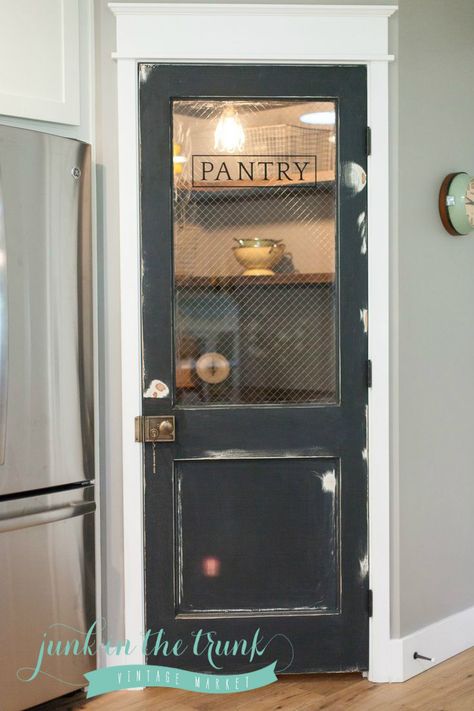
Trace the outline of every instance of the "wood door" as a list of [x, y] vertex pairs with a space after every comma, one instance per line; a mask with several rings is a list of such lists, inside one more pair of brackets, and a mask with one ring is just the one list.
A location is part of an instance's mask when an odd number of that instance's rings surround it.
[[[277, 671], [302, 672], [368, 669], [368, 605], [366, 411], [367, 406], [366, 75], [365, 67], [261, 66], [140, 65], [140, 108], [143, 330], [143, 415], [176, 417], [176, 441], [145, 444], [146, 628], [187, 644], [178, 666], [198, 671], [216, 671], [206, 653], [192, 653], [197, 634], [210, 650], [216, 640], [257, 640], [253, 658], [241, 653], [220, 658], [219, 665], [227, 674], [253, 669], [277, 660]], [[162, 650], [149, 648], [149, 663], [166, 663]]]

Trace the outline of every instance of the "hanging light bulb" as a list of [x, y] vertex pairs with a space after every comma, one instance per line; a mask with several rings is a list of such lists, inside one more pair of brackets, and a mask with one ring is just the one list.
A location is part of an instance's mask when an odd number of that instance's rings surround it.
[[224, 107], [224, 108], [216, 127], [214, 138], [214, 149], [223, 152], [233, 153], [243, 149], [245, 141], [245, 134], [237, 112], [231, 104]]

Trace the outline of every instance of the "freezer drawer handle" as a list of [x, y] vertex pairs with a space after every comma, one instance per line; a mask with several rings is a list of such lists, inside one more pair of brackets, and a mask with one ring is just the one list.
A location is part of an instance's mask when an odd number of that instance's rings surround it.
[[94, 512], [96, 508], [95, 502], [90, 501], [73, 504], [54, 509], [37, 512], [33, 512], [30, 514], [15, 516], [0, 521], [0, 533], [22, 529], [68, 519]]

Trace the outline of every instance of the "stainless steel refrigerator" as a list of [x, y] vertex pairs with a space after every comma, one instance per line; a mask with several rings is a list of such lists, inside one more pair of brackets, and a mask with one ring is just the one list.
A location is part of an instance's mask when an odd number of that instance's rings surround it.
[[81, 142], [28, 130], [0, 126], [0, 710], [19, 711], [85, 686], [84, 673], [95, 667], [95, 658], [89, 654], [45, 656], [40, 673], [33, 681], [21, 681], [31, 675], [43, 641], [83, 640], [95, 617], [93, 383], [91, 201], [90, 146]]

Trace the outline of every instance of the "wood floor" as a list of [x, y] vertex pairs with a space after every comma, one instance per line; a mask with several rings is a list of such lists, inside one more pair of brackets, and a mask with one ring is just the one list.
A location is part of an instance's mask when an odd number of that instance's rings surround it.
[[239, 694], [219, 695], [184, 692], [179, 690], [158, 688], [135, 692], [131, 691], [117, 692], [93, 699], [82, 706], [87, 711], [152, 711], [279, 711], [344, 711], [348, 709], [352, 711], [474, 711], [474, 648], [461, 654], [402, 684], [373, 684], [355, 674], [284, 676], [278, 682], [258, 690]]

